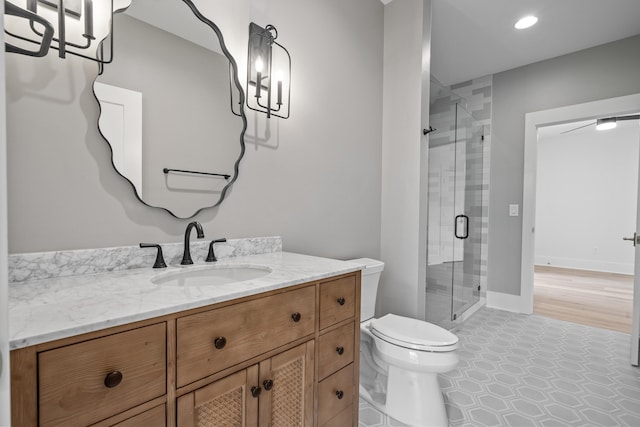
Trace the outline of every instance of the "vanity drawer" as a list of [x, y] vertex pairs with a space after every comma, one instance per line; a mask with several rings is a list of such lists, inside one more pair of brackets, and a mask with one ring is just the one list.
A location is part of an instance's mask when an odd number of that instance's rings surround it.
[[315, 287], [311, 286], [200, 313], [177, 319], [177, 386], [181, 387], [202, 378], [220, 371], [300, 338], [315, 333]]
[[353, 416], [354, 409], [352, 405], [341, 412], [333, 418], [326, 423], [323, 427], [344, 427], [353, 426], [354, 421]]
[[321, 380], [350, 363], [353, 362], [354, 334], [354, 324], [350, 323], [346, 325], [320, 336], [318, 341], [319, 343], [319, 379]]
[[353, 364], [351, 364], [320, 382], [318, 386], [318, 425], [323, 426], [329, 421], [347, 408], [352, 406], [353, 400]]
[[323, 329], [336, 323], [354, 316], [355, 311], [356, 280], [355, 276], [349, 276], [320, 284], [320, 329]]
[[166, 427], [166, 405], [161, 405], [146, 411], [140, 414], [114, 425], [113, 427], [141, 427], [145, 426], [162, 427]]
[[[161, 323], [43, 352], [38, 354], [39, 414], [40, 426], [60, 425], [69, 426], [78, 426], [91, 424], [163, 395], [166, 391], [166, 323]], [[119, 376], [116, 372], [121, 373], [121, 380], [117, 381]]]

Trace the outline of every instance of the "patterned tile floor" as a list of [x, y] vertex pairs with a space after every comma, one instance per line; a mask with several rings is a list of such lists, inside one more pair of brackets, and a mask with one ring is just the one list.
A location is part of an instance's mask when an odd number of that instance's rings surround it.
[[[460, 363], [457, 369], [440, 377], [451, 426], [459, 427], [482, 426], [640, 426], [640, 369], [629, 364], [629, 334], [585, 326], [534, 315], [524, 315], [483, 308], [454, 330], [460, 340]], [[404, 425], [378, 412], [367, 403], [360, 400], [360, 427], [395, 427]]]

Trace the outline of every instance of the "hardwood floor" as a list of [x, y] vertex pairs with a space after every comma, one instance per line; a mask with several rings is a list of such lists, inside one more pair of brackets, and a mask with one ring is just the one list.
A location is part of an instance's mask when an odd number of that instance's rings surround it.
[[631, 332], [631, 326], [633, 298], [633, 276], [620, 274], [586, 271], [544, 266], [535, 266], [534, 285], [534, 313], [552, 318], [629, 333]]

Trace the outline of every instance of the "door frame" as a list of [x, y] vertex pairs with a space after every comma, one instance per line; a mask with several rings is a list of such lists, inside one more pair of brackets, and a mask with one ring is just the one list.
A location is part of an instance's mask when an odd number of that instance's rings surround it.
[[[524, 177], [523, 188], [522, 221], [521, 289], [520, 294], [520, 304], [521, 312], [528, 314], [533, 313], [533, 292], [535, 240], [536, 179], [537, 163], [537, 128], [585, 120], [594, 120], [602, 116], [631, 114], [640, 111], [640, 93], [636, 94], [590, 102], [529, 113], [525, 115]], [[634, 291], [634, 312], [637, 304]], [[638, 319], [633, 318], [634, 325], [638, 323]]]
[[[8, 251], [7, 228], [7, 160], [6, 133], [6, 106], [5, 77], [5, 54], [3, 51], [0, 55], [0, 426], [10, 426], [10, 393], [9, 370], [9, 326], [8, 303]], [[0, 45], [4, 47], [4, 21], [0, 19]], [[0, 14], [4, 17], [4, 1], [0, 6]]]

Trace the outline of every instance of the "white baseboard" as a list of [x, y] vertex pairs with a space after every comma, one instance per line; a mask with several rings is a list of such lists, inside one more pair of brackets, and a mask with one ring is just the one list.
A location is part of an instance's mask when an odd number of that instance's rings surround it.
[[543, 256], [536, 256], [534, 261], [535, 265], [555, 267], [592, 271], [632, 275], [634, 274], [634, 262], [627, 263], [597, 260], [567, 258]]
[[515, 295], [497, 292], [487, 291], [486, 296], [486, 306], [489, 308], [493, 308], [512, 312], [529, 314], [526, 309], [526, 305], [520, 295]]

